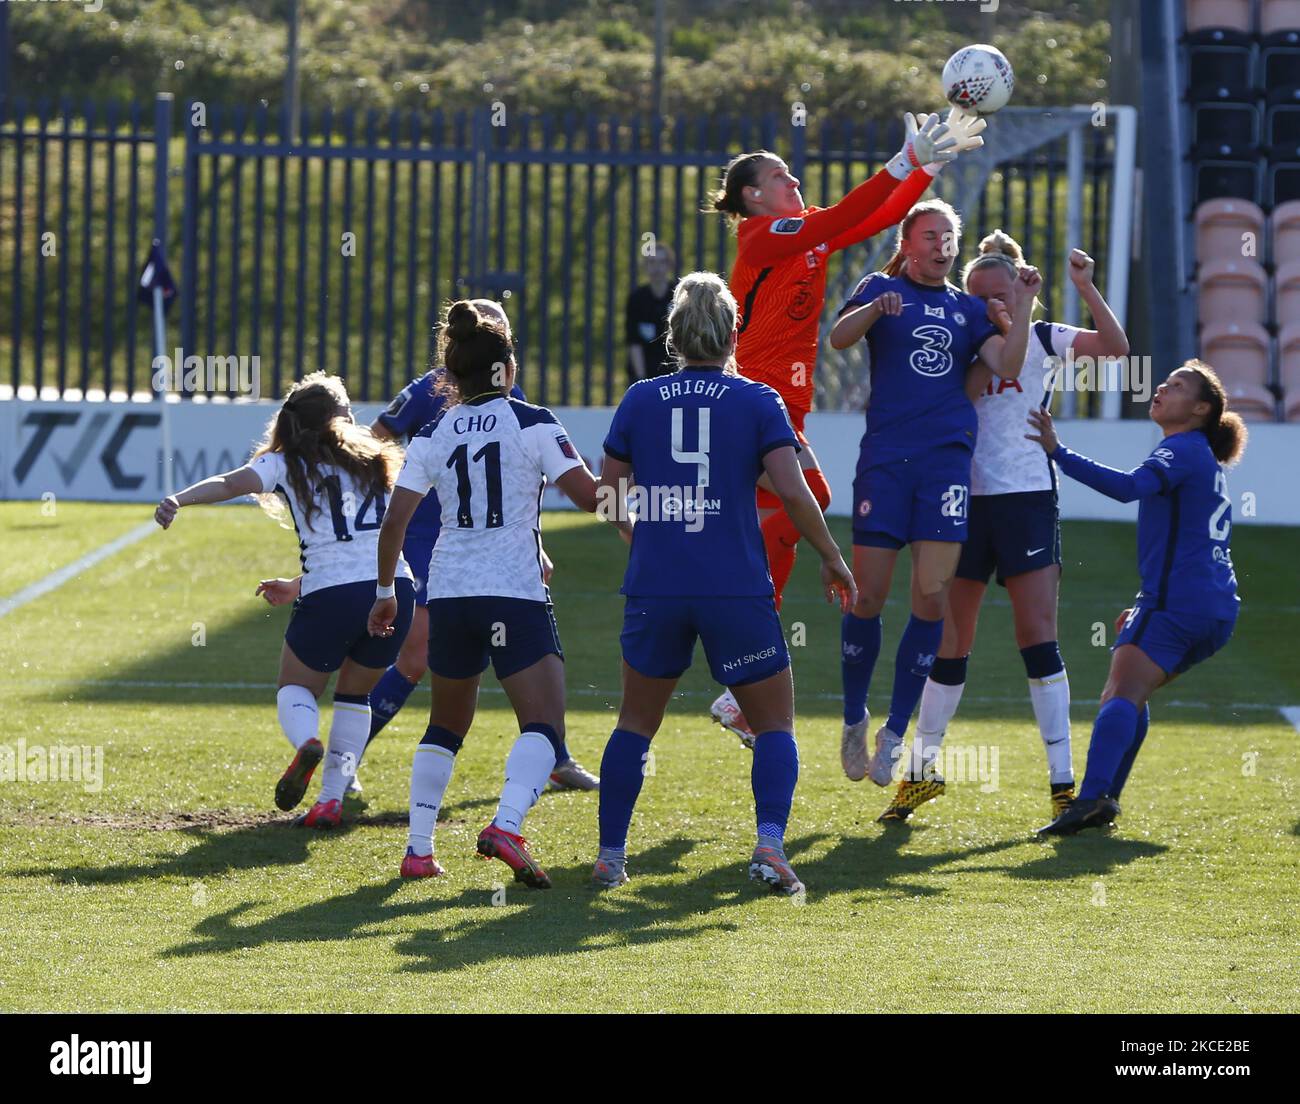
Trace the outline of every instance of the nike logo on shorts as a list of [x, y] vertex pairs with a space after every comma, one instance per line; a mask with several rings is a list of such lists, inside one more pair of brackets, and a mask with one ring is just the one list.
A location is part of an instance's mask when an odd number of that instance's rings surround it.
[[1031, 557], [1046, 550], [1045, 546], [1039, 549], [1027, 550], [1026, 555]]

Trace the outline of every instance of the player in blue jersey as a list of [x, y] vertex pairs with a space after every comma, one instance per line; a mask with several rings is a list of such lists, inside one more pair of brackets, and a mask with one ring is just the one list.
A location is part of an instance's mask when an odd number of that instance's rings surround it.
[[[941, 643], [945, 600], [967, 532], [967, 508], [978, 418], [966, 390], [968, 370], [981, 363], [1000, 378], [1016, 379], [1024, 362], [1031, 318], [1028, 306], [1042, 284], [1037, 270], [1027, 266], [1014, 285], [1013, 324], [1004, 337], [989, 319], [985, 302], [947, 283], [959, 248], [961, 225], [959, 215], [941, 199], [915, 205], [901, 223], [895, 254], [882, 271], [865, 276], [843, 308], [830, 336], [833, 347], [843, 349], [865, 338], [870, 351], [871, 391], [853, 491], [854, 572], [859, 598], [842, 622], [842, 673], [844, 704], [841, 761], [846, 775], [854, 782], [868, 776], [881, 787], [902, 772], [902, 740]], [[874, 755], [867, 759], [868, 691], [883, 639], [881, 613], [889, 591], [898, 554], [905, 544], [912, 548], [911, 616], [899, 642], [888, 721], [877, 733]]]
[[1138, 501], [1138, 554], [1141, 588], [1132, 608], [1120, 614], [1109, 674], [1092, 732], [1085, 775], [1075, 802], [1039, 833], [1060, 836], [1110, 824], [1120, 812], [1118, 800], [1149, 728], [1149, 699], [1158, 688], [1223, 648], [1233, 631], [1240, 605], [1229, 545], [1232, 517], [1225, 468], [1240, 459], [1248, 434], [1240, 416], [1228, 411], [1225, 391], [1212, 367], [1193, 359], [1171, 374], [1157, 389], [1149, 415], [1166, 435], [1142, 464], [1128, 473], [1107, 467], [1062, 446], [1047, 410], [1031, 412], [1032, 434], [1063, 473], [1120, 502]]
[[[1010, 599], [1015, 640], [1024, 664], [1032, 709], [1046, 754], [1052, 817], [1064, 811], [1075, 797], [1071, 742], [1069, 680], [1058, 643], [1057, 610], [1062, 557], [1055, 473], [1039, 446], [1025, 438], [1024, 427], [1029, 411], [1047, 403], [1066, 358], [1124, 357], [1130, 350], [1124, 330], [1093, 282], [1094, 260], [1078, 248], [1069, 255], [1068, 274], [1097, 326], [1096, 330], [1034, 320], [1024, 366], [1017, 380], [994, 380], [986, 369], [971, 372], [967, 392], [975, 403], [980, 426], [973, 458], [968, 532], [948, 596], [942, 642], [920, 700], [908, 768], [880, 822], [906, 820], [918, 806], [945, 793], [946, 784], [938, 765], [944, 734], [961, 700], [980, 610], [992, 574]], [[991, 305], [990, 316], [1004, 333], [1011, 327], [1008, 304], [1024, 260], [1019, 244], [1000, 229], [981, 240], [978, 255], [962, 271], [966, 290]]]
[[[371, 696], [371, 741], [398, 712], [427, 672], [428, 621], [427, 610], [427, 569], [441, 526], [439, 501], [435, 490], [429, 492], [410, 520], [402, 555], [414, 574], [417, 583], [415, 616], [396, 662], [384, 673]], [[436, 388], [442, 372], [434, 370], [410, 382], [370, 427], [376, 436], [409, 440], [425, 425], [432, 421], [445, 406], [445, 398]], [[584, 768], [563, 748], [550, 782], [556, 787], [586, 790], [598, 789], [599, 779]], [[499, 321], [505, 328], [509, 340], [513, 341], [509, 321], [501, 305], [490, 299], [475, 299], [471, 301], [481, 314]], [[543, 550], [544, 581], [549, 582], [553, 566]], [[519, 400], [527, 398], [517, 383], [510, 394]]]
[[790, 661], [774, 601], [774, 589], [755, 505], [756, 480], [765, 472], [800, 534], [819, 552], [825, 594], [847, 610], [855, 597], [852, 578], [799, 467], [797, 438], [780, 397], [772, 388], [736, 374], [737, 304], [724, 281], [714, 273], [698, 272], [683, 277], [675, 289], [668, 321], [670, 350], [681, 365], [675, 373], [632, 384], [615, 413], [605, 443], [605, 459], [599, 491], [601, 512], [622, 519], [630, 491], [636, 519], [624, 585], [623, 692], [619, 718], [603, 754], [599, 815], [600, 849], [592, 876], [600, 887], [625, 883], [626, 840], [651, 745], [678, 681], [690, 665], [698, 638], [715, 679], [732, 690], [756, 734], [752, 772], [758, 835], [748, 874], [779, 892], [793, 895], [804, 889], [785, 856], [783, 839], [798, 773]]

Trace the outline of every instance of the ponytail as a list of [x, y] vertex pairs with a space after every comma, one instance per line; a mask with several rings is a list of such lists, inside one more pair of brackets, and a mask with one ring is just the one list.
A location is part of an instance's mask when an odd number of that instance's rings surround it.
[[1226, 392], [1215, 370], [1204, 361], [1193, 359], [1185, 362], [1181, 367], [1194, 373], [1200, 382], [1201, 392], [1198, 401], [1208, 402], [1211, 408], [1201, 429], [1207, 438], [1212, 451], [1218, 461], [1227, 466], [1235, 464], [1244, 452], [1248, 438], [1248, 430], [1241, 416], [1229, 410]]
[[667, 348], [680, 364], [690, 361], [718, 363], [725, 371], [734, 372], [735, 364], [732, 354], [732, 340], [735, 333], [738, 311], [736, 300], [723, 279], [712, 272], [693, 272], [681, 278], [674, 291], [667, 323], [668, 327]]
[[751, 214], [743, 197], [743, 188], [755, 185], [759, 168], [764, 160], [779, 160], [778, 155], [766, 150], [759, 150], [734, 157], [724, 168], [720, 186], [708, 195], [708, 205], [704, 210], [725, 214], [733, 224]]

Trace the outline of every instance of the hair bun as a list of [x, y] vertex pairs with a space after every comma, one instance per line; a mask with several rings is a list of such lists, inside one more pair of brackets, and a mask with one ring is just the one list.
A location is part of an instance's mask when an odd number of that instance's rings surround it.
[[465, 300], [454, 302], [447, 313], [447, 334], [450, 339], [457, 342], [464, 342], [473, 338], [479, 328], [481, 317], [473, 304]]
[[1019, 243], [1002, 229], [998, 227], [979, 242], [979, 251], [981, 255], [994, 254], [1007, 256], [1018, 264], [1023, 261], [1023, 254]]

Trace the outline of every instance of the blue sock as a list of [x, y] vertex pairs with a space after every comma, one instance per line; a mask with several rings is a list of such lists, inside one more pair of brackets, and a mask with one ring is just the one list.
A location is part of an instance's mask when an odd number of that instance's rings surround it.
[[799, 768], [797, 746], [792, 732], [770, 731], [758, 735], [755, 742], [751, 775], [757, 819], [757, 833], [761, 840], [772, 840], [778, 845], [782, 844], [790, 812]]
[[1135, 738], [1132, 745], [1122, 760], [1113, 780], [1109, 794], [1113, 799], [1118, 800], [1148, 731], [1150, 715], [1149, 706], [1144, 704], [1143, 708], [1138, 712]]
[[888, 728], [900, 737], [904, 736], [930, 673], [942, 639], [943, 620], [925, 621], [914, 614], [909, 619], [896, 653], [895, 675], [888, 720]]
[[625, 848], [632, 813], [643, 783], [646, 760], [651, 739], [626, 730], [614, 729], [604, 751], [600, 769], [599, 809], [598, 814], [600, 847], [618, 850]]
[[394, 666], [389, 666], [370, 693], [371, 724], [367, 745], [401, 709], [416, 687]]
[[865, 620], [850, 613], [842, 617], [842, 653], [841, 666], [845, 724], [856, 724], [864, 719], [870, 684], [881, 646], [882, 636], [882, 621], [880, 615]]
[[1138, 711], [1135, 704], [1123, 698], [1113, 698], [1101, 707], [1094, 723], [1088, 751], [1085, 776], [1078, 795], [1080, 800], [1093, 800], [1110, 793], [1124, 759], [1133, 746], [1138, 726]]

